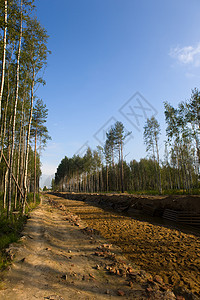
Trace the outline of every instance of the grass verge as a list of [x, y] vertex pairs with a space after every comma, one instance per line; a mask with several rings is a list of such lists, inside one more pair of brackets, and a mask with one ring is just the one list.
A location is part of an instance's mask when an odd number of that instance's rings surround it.
[[[33, 202], [33, 194], [31, 193], [27, 195], [27, 200], [29, 208], [27, 206], [26, 209], [26, 213], [23, 217], [20, 213], [15, 214], [11, 213], [10, 218], [7, 218], [7, 214], [5, 210], [1, 207], [0, 210], [0, 271], [4, 270], [10, 263], [10, 259], [6, 253], [5, 250], [9, 245], [10, 244], [18, 241], [21, 236], [21, 233], [27, 220], [28, 214], [31, 210], [35, 208], [40, 202], [40, 198], [38, 194], [36, 197], [36, 203]], [[3, 196], [2, 194], [0, 198], [4, 197]]]

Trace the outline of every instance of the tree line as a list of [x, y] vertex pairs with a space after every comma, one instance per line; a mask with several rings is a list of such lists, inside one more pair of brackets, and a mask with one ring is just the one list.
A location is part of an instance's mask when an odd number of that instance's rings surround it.
[[36, 195], [39, 190], [39, 179], [41, 175], [40, 151], [50, 137], [45, 123], [47, 119], [48, 110], [43, 100], [38, 98], [36, 92], [39, 85], [45, 83], [42, 77], [46, 66], [48, 53], [47, 43], [48, 37], [47, 33], [35, 16], [35, 11], [34, 0], [6, 0], [0, 2], [0, 26], [1, 30], [0, 39], [0, 68], [1, 72], [0, 89], [0, 190], [2, 199], [0, 207], [1, 211], [6, 211], [8, 218], [12, 211], [17, 210], [24, 214], [27, 204], [27, 196], [29, 192], [33, 192], [34, 203], [36, 200]]
[[163, 159], [160, 159], [159, 140], [161, 133], [160, 125], [155, 117], [147, 118], [144, 128], [143, 136], [146, 147], [147, 157], [142, 159], [138, 162], [134, 159], [127, 163], [124, 158], [124, 147], [126, 138], [131, 132], [126, 133], [124, 126], [121, 122], [116, 122], [106, 134], [106, 140], [103, 148], [98, 146], [96, 150], [87, 149], [86, 154], [82, 157], [75, 155], [71, 158], [65, 157], [58, 166], [55, 178], [52, 183], [53, 188], [61, 191], [78, 192], [114, 192], [123, 191], [132, 192], [153, 191], [161, 194], [165, 191], [173, 191], [177, 192], [181, 190], [189, 192], [199, 188], [199, 176], [200, 154], [199, 144], [200, 130], [200, 92], [195, 88], [192, 92], [190, 99], [179, 103], [177, 108], [173, 107], [170, 103], [164, 101], [164, 110], [166, 126], [166, 132], [165, 149]]

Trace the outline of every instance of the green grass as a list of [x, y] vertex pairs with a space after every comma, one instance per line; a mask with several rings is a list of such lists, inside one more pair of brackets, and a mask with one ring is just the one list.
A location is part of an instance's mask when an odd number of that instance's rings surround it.
[[[188, 190], [179, 189], [181, 190], [176, 189], [168, 190], [163, 190], [162, 195], [200, 195], [200, 188], [196, 188]], [[124, 194], [142, 195], [152, 195], [157, 196], [155, 195], [160, 195], [159, 191], [157, 190], [144, 190], [136, 191], [133, 190], [129, 191], [124, 191]], [[119, 194], [122, 192], [120, 191], [102, 191], [97, 193], [104, 194]], [[84, 192], [78, 192], [81, 193], [86, 193]], [[93, 192], [96, 193], [98, 192]], [[90, 194], [92, 193], [87, 193]]]
[[[31, 210], [37, 206], [40, 202], [40, 199], [38, 194], [36, 197], [36, 202], [34, 205], [33, 200], [33, 194], [31, 193], [27, 195], [27, 200], [29, 207], [30, 208], [26, 207], [26, 213], [23, 217], [20, 213], [15, 214], [11, 214], [9, 218], [7, 218], [7, 213], [1, 206], [0, 211], [0, 270], [2, 270], [6, 268], [6, 267], [10, 262], [10, 258], [6, 255], [5, 250], [9, 245], [10, 244], [18, 241], [21, 235], [21, 232], [27, 220], [27, 216], [30, 210]], [[1, 204], [3, 201], [3, 196], [1, 193], [0, 198]]]
[[200, 195], [200, 189], [195, 189], [185, 190], [182, 189], [178, 190], [164, 190], [163, 194], [168, 195]]
[[[170, 190], [163, 190], [162, 195], [200, 195], [200, 189], [196, 188], [194, 189], [187, 190], [179, 189], [181, 190], [176, 189]], [[124, 194], [128, 194], [143, 195], [155, 195], [155, 196], [160, 194], [158, 190], [141, 190], [139, 191], [125, 191]], [[100, 192], [103, 194], [117, 194], [122, 193], [119, 191], [111, 191], [107, 192]]]
[[1, 215], [0, 220], [0, 270], [4, 269], [9, 263], [10, 262], [9, 258], [5, 253], [5, 248], [6, 248], [12, 243], [17, 242], [20, 237], [20, 234], [27, 219], [27, 217], [25, 216], [18, 216], [20, 217], [14, 216], [8, 220], [5, 215]]
[[29, 207], [26, 206], [26, 213], [27, 213], [31, 210], [38, 206], [38, 205], [40, 202], [40, 197], [37, 193], [36, 196], [36, 203], [33, 202], [33, 193], [29, 193], [27, 196], [27, 200]]
[[[200, 195], [200, 189], [191, 189], [188, 191], [182, 189], [178, 190], [179, 189], [176, 189], [172, 190], [163, 190], [162, 195]], [[131, 191], [127, 192], [130, 194], [143, 195], [159, 195], [159, 191], [157, 190], [145, 190], [141, 191]]]
[[142, 190], [140, 191], [128, 191], [128, 194], [145, 195], [159, 195], [159, 191], [157, 190]]

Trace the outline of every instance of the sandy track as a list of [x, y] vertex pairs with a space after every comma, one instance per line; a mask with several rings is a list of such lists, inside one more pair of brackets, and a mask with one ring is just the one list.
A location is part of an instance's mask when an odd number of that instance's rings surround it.
[[[147, 299], [146, 287], [139, 283], [135, 283], [130, 287], [128, 284], [127, 279], [122, 276], [111, 275], [108, 271], [109, 266], [114, 264], [113, 260], [106, 256], [104, 251], [103, 255], [98, 256], [98, 247], [101, 252], [105, 249], [110, 248], [108, 252], [114, 251], [115, 263], [116, 264], [117, 250], [105, 242], [100, 236], [86, 233], [82, 230], [86, 225], [80, 220], [76, 220], [76, 225], [71, 221], [67, 220], [66, 213], [51, 206], [46, 202], [31, 213], [31, 217], [28, 221], [21, 239], [21, 243], [13, 245], [9, 248], [10, 254], [15, 256], [13, 264], [11, 268], [5, 275], [5, 280], [1, 286], [0, 299], [18, 300], [19, 299], [84, 299], [118, 299], [120, 295], [127, 299]], [[107, 272], [104, 268], [107, 267]]]
[[[184, 298], [174, 294], [171, 290], [172, 286], [164, 282], [160, 276], [153, 276], [143, 270], [135, 264], [129, 262], [121, 253], [121, 249], [113, 245], [98, 234], [97, 230], [111, 239], [123, 235], [118, 233], [119, 228], [123, 227], [123, 219], [120, 219], [119, 215], [108, 213], [99, 208], [88, 205], [80, 201], [68, 200], [50, 195], [47, 197], [51, 204], [46, 200], [35, 210], [31, 213], [31, 217], [28, 221], [24, 231], [20, 243], [12, 245], [9, 249], [10, 255], [15, 257], [11, 268], [5, 275], [5, 279], [1, 286], [0, 295], [0, 299], [4, 300], [39, 299], [63, 300], [72, 299], [119, 299], [119, 297], [126, 299], [134, 299], [183, 300]], [[141, 258], [136, 263], [140, 263]]]
[[50, 195], [51, 198], [58, 202], [62, 202], [68, 210], [68, 207], [72, 213], [76, 214], [91, 227], [99, 231], [101, 235], [112, 243], [118, 246], [122, 249], [123, 253], [131, 262], [140, 266], [140, 268], [148, 272], [154, 276], [160, 275], [165, 283], [172, 285], [176, 295], [182, 295], [187, 299], [200, 299], [200, 238], [199, 234], [188, 229], [180, 228], [165, 224], [158, 224], [145, 221], [141, 219], [127, 217], [111, 211], [106, 211], [99, 207], [88, 204], [83, 201], [68, 200]]

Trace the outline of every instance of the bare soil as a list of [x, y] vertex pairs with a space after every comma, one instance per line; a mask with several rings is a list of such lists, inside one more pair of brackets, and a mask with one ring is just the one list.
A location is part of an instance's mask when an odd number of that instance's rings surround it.
[[13, 263], [9, 271], [5, 272], [4, 279], [1, 283], [0, 299], [95, 299], [117, 299], [121, 296], [125, 299], [183, 299], [200, 299], [200, 237], [192, 232], [186, 232], [165, 226], [159, 225], [106, 211], [101, 208], [80, 201], [63, 199], [49, 194], [47, 199], [33, 212], [25, 227], [20, 243], [14, 244], [9, 247], [8, 252], [13, 259]]
[[[131, 266], [115, 247], [108, 243], [92, 229], [75, 215], [71, 211], [76, 202], [75, 201], [69, 202], [67, 208], [61, 204], [50, 206], [48, 202], [44, 201], [45, 202], [32, 212], [31, 216], [26, 225], [20, 243], [12, 244], [7, 251], [13, 260], [13, 263], [9, 270], [5, 272], [4, 279], [1, 283], [0, 299], [16, 300], [23, 299], [117, 299], [122, 296], [126, 299], [147, 299], [148, 297], [146, 289], [147, 285], [147, 280], [141, 270], [136, 267]], [[162, 291], [158, 288], [153, 292], [161, 299], [169, 299], [170, 291]], [[127, 272], [137, 276], [143, 282], [132, 282], [126, 275]]]
[[[180, 294], [189, 299], [195, 298], [200, 299], [200, 235], [198, 229], [180, 226], [160, 219], [147, 217], [139, 215], [139, 216], [131, 217], [111, 211], [106, 211], [100, 207], [91, 205], [92, 201], [90, 198], [90, 205], [82, 201], [65, 200], [60, 198], [65, 207], [69, 207], [71, 212], [77, 215], [91, 227], [100, 232], [102, 236], [120, 248], [127, 259], [149, 273], [154, 277], [157, 275], [161, 276], [165, 284], [172, 286], [176, 295]], [[185, 211], [188, 206], [188, 201], [191, 200], [190, 206], [197, 206], [199, 203], [199, 196], [195, 197], [185, 197], [173, 197], [176, 201], [172, 201], [172, 197], [166, 197], [165, 202], [168, 206], [177, 205]], [[113, 202], [118, 203], [120, 197], [115, 196]], [[156, 201], [156, 197], [149, 196], [149, 201]], [[105, 203], [102, 195], [100, 203]], [[160, 197], [159, 201], [165, 197]]]
[[98, 204], [106, 208], [110, 207], [114, 210], [119, 212], [125, 210], [131, 214], [133, 209], [137, 209], [141, 210], [145, 205], [152, 207], [157, 210], [162, 211], [165, 209], [170, 209], [178, 211], [184, 211], [200, 213], [200, 195], [158, 195], [154, 196], [150, 195], [143, 195], [125, 194], [127, 193], [121, 194], [101, 194], [89, 193], [91, 194], [85, 193], [72, 193], [74, 192], [68, 193], [64, 192], [62, 193], [60, 192], [56, 195], [61, 196], [67, 199], [76, 200], [80, 200], [93, 203], [91, 204]]

